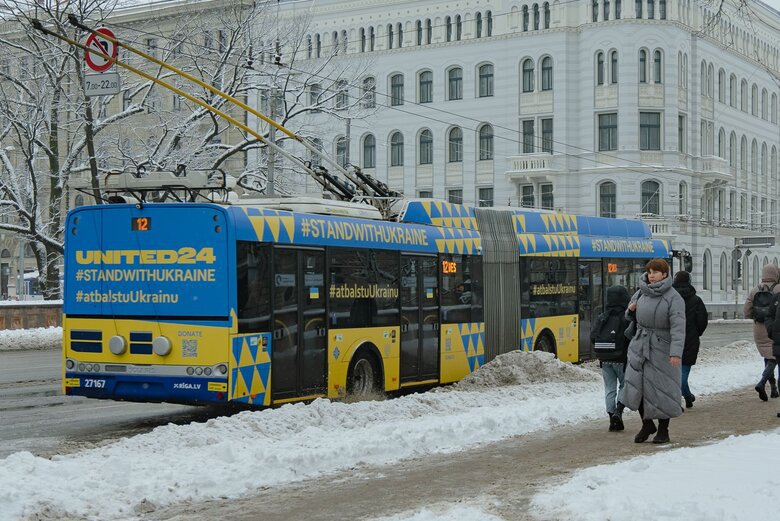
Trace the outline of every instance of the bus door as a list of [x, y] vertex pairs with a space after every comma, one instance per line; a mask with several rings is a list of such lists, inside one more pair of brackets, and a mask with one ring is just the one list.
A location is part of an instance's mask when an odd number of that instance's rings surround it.
[[438, 379], [439, 363], [438, 327], [439, 319], [439, 299], [437, 268], [437, 258], [425, 256], [401, 256], [401, 332], [400, 377], [402, 383], [434, 379]]
[[274, 297], [272, 359], [272, 390], [274, 399], [320, 394], [326, 392], [326, 325], [324, 280], [325, 254], [320, 250], [296, 250], [279, 248], [274, 251]]
[[587, 359], [592, 357], [592, 351], [590, 339], [590, 333], [592, 325], [598, 316], [603, 310], [603, 294], [602, 263], [601, 259], [579, 259], [579, 266], [579, 360]]

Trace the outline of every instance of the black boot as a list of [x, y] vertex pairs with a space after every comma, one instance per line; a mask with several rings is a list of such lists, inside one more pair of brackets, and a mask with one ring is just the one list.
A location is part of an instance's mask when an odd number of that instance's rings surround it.
[[684, 397], [686, 405], [686, 408], [692, 408], [693, 406], [693, 402], [695, 402], [695, 395], [691, 394], [692, 395], [686, 396]]
[[766, 380], [762, 379], [755, 387], [755, 389], [758, 393], [759, 397], [762, 401], [768, 401], [768, 397], [765, 390]]
[[614, 421], [615, 431], [624, 431], [624, 424], [622, 418], [622, 414], [625, 407], [622, 403], [618, 402], [617, 404], [616, 411], [612, 416], [612, 420]]
[[669, 443], [670, 439], [668, 429], [670, 421], [669, 419], [659, 419], [658, 433], [654, 437], [652, 441], [653, 443], [658, 444]]
[[608, 413], [609, 417], [609, 431], [612, 432], [617, 430], [615, 424], [615, 415], [612, 413]]
[[634, 439], [635, 443], [642, 443], [646, 441], [649, 437], [649, 436], [657, 431], [655, 424], [652, 420], [643, 420], [642, 427], [640, 431], [637, 434]]
[[771, 398], [775, 398], [780, 397], [776, 383], [776, 379], [772, 378], [770, 380], [769, 378], [770, 390], [770, 396]]

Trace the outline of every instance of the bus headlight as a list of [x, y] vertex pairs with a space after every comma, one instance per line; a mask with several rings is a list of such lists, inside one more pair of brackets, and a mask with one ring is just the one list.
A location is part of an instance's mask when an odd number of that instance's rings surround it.
[[211, 376], [212, 372], [212, 368], [208, 367], [205, 367], [203, 371], [204, 375], [209, 376]]
[[153, 346], [153, 352], [160, 356], [164, 356], [168, 355], [171, 351], [172, 346], [170, 340], [163, 336], [159, 336], [154, 339], [152, 344]]
[[117, 335], [113, 336], [109, 339], [109, 349], [113, 355], [120, 355], [124, 353], [126, 349], [127, 345], [126, 340], [121, 336]]
[[73, 360], [69, 359], [67, 360], [66, 361], [66, 369], [71, 370], [75, 367], [75, 363]]
[[216, 369], [219, 373], [223, 375], [227, 374], [227, 366], [224, 364], [219, 364]]

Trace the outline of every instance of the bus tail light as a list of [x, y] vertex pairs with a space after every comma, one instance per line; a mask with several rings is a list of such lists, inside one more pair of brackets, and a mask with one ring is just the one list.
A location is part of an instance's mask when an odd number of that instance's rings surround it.
[[167, 337], [163, 336], [159, 336], [154, 339], [152, 343], [153, 347], [153, 351], [156, 355], [160, 356], [164, 356], [168, 355], [171, 351], [172, 345], [170, 341]]
[[124, 337], [118, 335], [114, 335], [109, 340], [109, 348], [112, 354], [116, 355], [120, 355], [124, 353], [127, 347], [127, 343]]

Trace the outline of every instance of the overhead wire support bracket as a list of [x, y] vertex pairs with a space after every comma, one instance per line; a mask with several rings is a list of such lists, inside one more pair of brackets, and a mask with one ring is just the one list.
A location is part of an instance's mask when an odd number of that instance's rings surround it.
[[[300, 144], [311, 152], [324, 160], [353, 183], [365, 191], [369, 188], [358, 178], [354, 176], [330, 157], [319, 150], [305, 138], [293, 132], [240, 100], [185, 72], [157, 58], [107, 35], [100, 34], [100, 37], [112, 42], [117, 46], [125, 49], [147, 60], [191, 81], [203, 88], [221, 97], [272, 126]], [[68, 22], [75, 27], [91, 34], [99, 34], [94, 30], [85, 25], [72, 13], [68, 15]], [[294, 161], [289, 154], [282, 152], [281, 148], [273, 148], [285, 157]], [[285, 66], [281, 62], [280, 48], [276, 48], [279, 59], [276, 64], [280, 66]], [[251, 134], [257, 137], [252, 131], [246, 130]], [[214, 113], [220, 115], [217, 111], [214, 107]], [[228, 121], [234, 122], [236, 120], [228, 119]], [[99, 52], [96, 54], [106, 56]], [[115, 59], [115, 60], [119, 65], [120, 61]], [[263, 139], [264, 142], [269, 143], [269, 141]], [[241, 127], [245, 129], [246, 125]]]

